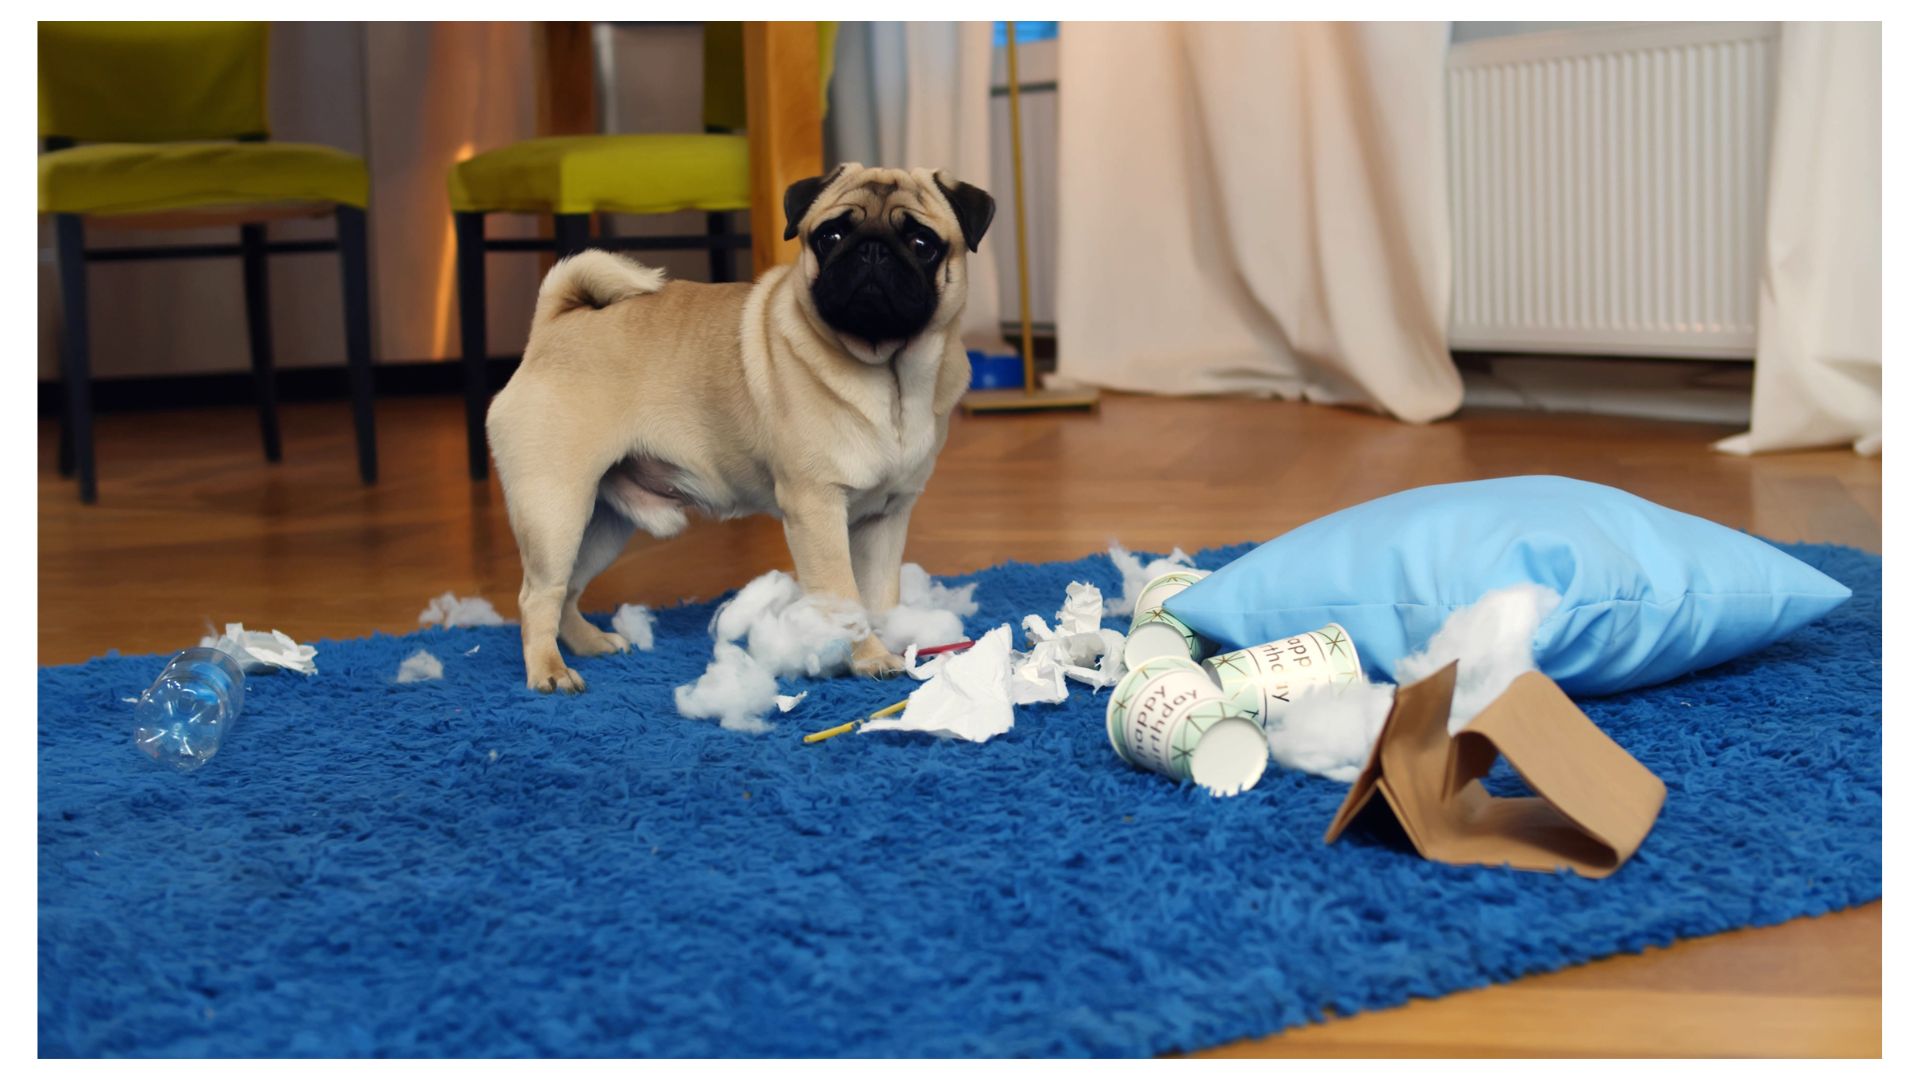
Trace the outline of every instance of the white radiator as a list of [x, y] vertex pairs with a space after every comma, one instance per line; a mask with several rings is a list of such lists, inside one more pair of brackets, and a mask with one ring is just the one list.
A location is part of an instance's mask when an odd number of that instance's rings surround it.
[[1666, 23], [1597, 28], [1489, 39], [1453, 47], [1447, 77], [1453, 276], [1450, 343], [1455, 349], [1724, 358], [1752, 357], [1778, 23]]

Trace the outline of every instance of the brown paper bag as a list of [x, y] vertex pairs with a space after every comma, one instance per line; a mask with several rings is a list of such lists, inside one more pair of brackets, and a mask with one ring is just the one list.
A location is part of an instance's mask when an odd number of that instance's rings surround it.
[[[1377, 792], [1384, 799], [1422, 857], [1452, 864], [1508, 865], [1522, 870], [1555, 871], [1565, 868], [1595, 879], [1612, 874], [1638, 848], [1664, 804], [1665, 784], [1598, 729], [1552, 680], [1535, 671], [1523, 675], [1454, 738], [1446, 730], [1457, 672], [1453, 664], [1418, 682], [1400, 689], [1372, 753], [1324, 837], [1331, 844]], [[1536, 796], [1494, 799], [1479, 781], [1502, 754]]]

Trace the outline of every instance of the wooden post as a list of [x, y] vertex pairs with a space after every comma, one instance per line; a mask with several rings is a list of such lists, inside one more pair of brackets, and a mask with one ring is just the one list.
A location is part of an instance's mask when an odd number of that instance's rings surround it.
[[543, 22], [538, 25], [536, 62], [539, 73], [536, 80], [536, 131], [539, 136], [596, 134], [598, 125], [592, 24], [587, 22]]
[[750, 176], [750, 227], [755, 277], [772, 266], [795, 261], [798, 244], [783, 239], [786, 224], [783, 206], [784, 191], [793, 183], [823, 173], [822, 114], [819, 29], [813, 22], [746, 22], [743, 27]]
[[[592, 22], [542, 22], [535, 24], [536, 111], [534, 132], [539, 136], [597, 134], [599, 129], [595, 71], [595, 57]], [[538, 223], [540, 237], [553, 238], [553, 219], [543, 215]], [[539, 255], [543, 275], [556, 260], [551, 253]]]

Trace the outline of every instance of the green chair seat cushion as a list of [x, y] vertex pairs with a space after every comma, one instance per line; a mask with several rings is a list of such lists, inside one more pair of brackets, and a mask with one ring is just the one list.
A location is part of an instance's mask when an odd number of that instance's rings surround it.
[[143, 213], [213, 206], [246, 206], [295, 202], [320, 202], [365, 207], [368, 199], [368, 174], [363, 160], [351, 154], [323, 145], [268, 141], [254, 142], [100, 143], [66, 149], [39, 155], [39, 208], [41, 212], [109, 215]]
[[477, 155], [455, 165], [448, 176], [452, 207], [457, 212], [589, 213], [594, 211], [649, 214], [687, 210], [722, 211], [749, 207], [748, 146], [746, 136], [721, 134], [562, 135], [531, 139]]

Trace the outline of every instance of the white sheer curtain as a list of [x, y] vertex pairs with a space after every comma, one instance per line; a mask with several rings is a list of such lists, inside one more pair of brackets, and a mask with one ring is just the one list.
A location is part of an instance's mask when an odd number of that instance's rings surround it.
[[1445, 344], [1450, 271], [1443, 94], [1447, 23], [1335, 24], [1065, 23], [1061, 33], [1059, 378], [1118, 389], [1171, 393], [1251, 393], [1368, 406], [1414, 422], [1438, 419], [1458, 409], [1463, 387]]
[[[835, 161], [856, 160], [868, 165], [945, 168], [957, 178], [990, 190], [992, 154], [988, 113], [993, 56], [992, 24], [983, 22], [845, 22], [839, 29], [828, 119], [828, 156]], [[962, 317], [964, 339], [974, 347], [1004, 348], [999, 328], [998, 284], [991, 244], [1011, 241], [1012, 216], [1011, 193], [994, 192], [1001, 210], [978, 254], [968, 257], [968, 305]]]
[[1878, 453], [1881, 434], [1881, 33], [1877, 23], [1783, 23], [1768, 190], [1751, 431], [1720, 442], [1719, 449], [1741, 454], [1851, 443], [1861, 453]]

